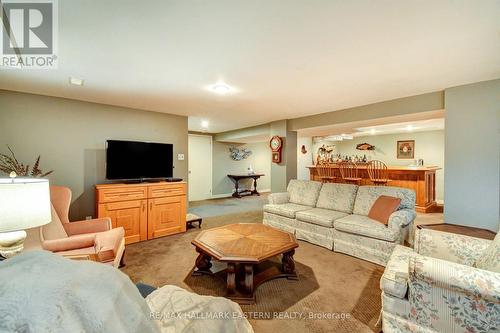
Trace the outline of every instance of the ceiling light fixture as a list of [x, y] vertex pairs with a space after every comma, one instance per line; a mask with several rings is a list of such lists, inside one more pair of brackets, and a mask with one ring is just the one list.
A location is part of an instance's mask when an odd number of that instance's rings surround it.
[[82, 79], [71, 77], [69, 77], [69, 84], [73, 85], [82, 86], [83, 86], [84, 82], [84, 80]]
[[376, 129], [372, 128], [370, 131], [370, 132], [373, 136], [377, 131]]
[[225, 94], [231, 91], [232, 90], [231, 87], [224, 83], [218, 83], [211, 86], [210, 85], [210, 90], [215, 93], [220, 94]]
[[406, 130], [409, 131], [413, 131], [414, 129], [414, 128], [411, 124], [407, 126], [406, 125]]
[[201, 121], [201, 126], [204, 128], [208, 128], [209, 124], [210, 123], [206, 120], [202, 120], [204, 121]]

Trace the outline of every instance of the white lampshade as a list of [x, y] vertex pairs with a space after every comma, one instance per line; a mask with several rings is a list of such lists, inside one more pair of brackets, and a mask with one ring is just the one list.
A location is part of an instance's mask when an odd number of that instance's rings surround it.
[[24, 230], [46, 224], [51, 221], [51, 209], [50, 198], [49, 181], [45, 179], [15, 178], [0, 178], [0, 232], [7, 232]]

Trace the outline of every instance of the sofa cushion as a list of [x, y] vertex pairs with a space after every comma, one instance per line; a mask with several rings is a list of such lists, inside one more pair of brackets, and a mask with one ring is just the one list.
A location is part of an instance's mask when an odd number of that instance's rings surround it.
[[380, 286], [383, 292], [399, 298], [404, 298], [408, 289], [407, 281], [409, 277], [409, 257], [415, 255], [413, 249], [399, 245], [396, 245], [385, 268], [384, 273], [380, 281]]
[[339, 219], [348, 215], [347, 213], [331, 210], [319, 208], [307, 209], [309, 210], [301, 211], [296, 213], [296, 219], [300, 221], [307, 222], [327, 227], [333, 227], [333, 222], [338, 219]]
[[489, 246], [478, 259], [474, 264], [475, 267], [478, 268], [491, 271], [493, 272], [500, 273], [500, 233], [497, 233], [494, 239]]
[[329, 183], [325, 183], [321, 188], [318, 199], [316, 205], [317, 208], [321, 208], [333, 210], [350, 214], [352, 214], [358, 186], [349, 184]]
[[387, 225], [389, 220], [390, 215], [397, 210], [400, 204], [401, 200], [400, 198], [381, 195], [383, 196], [378, 197], [372, 206], [369, 212], [368, 217], [372, 219], [380, 222]]
[[338, 220], [334, 221], [334, 228], [341, 231], [364, 236], [370, 237], [387, 241], [394, 242], [399, 239], [399, 233], [390, 228], [385, 225], [373, 220], [366, 216], [353, 214], [354, 215], [349, 215]]
[[402, 199], [398, 209], [415, 209], [415, 204], [416, 196], [414, 191], [409, 189], [387, 186], [359, 186], [357, 193], [353, 213], [359, 215], [367, 216], [374, 202], [382, 195], [397, 197]]
[[272, 213], [278, 215], [294, 219], [296, 216], [297, 212], [310, 209], [310, 207], [308, 206], [300, 205], [292, 203], [287, 203], [283, 204], [268, 204], [264, 205], [264, 212]]
[[321, 189], [322, 183], [314, 181], [299, 180], [293, 179], [295, 180], [290, 180], [287, 190], [289, 194], [289, 202], [291, 203], [313, 207], [315, 206], [317, 201], [320, 189]]

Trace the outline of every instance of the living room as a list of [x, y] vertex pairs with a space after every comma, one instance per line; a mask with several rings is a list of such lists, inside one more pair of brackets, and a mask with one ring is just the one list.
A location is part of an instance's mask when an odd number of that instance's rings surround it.
[[1, 3], [3, 16], [0, 73], [0, 250], [0, 331], [13, 332], [500, 332], [500, 106], [500, 6], [498, 1], [319, 1], [215, 1], [109, 1], [90, 4], [86, 1], [5, 1]]

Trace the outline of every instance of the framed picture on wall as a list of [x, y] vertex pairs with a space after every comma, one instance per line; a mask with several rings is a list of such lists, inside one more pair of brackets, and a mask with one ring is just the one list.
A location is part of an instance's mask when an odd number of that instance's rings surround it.
[[413, 140], [407, 140], [405, 141], [397, 141], [397, 158], [400, 159], [414, 159], [415, 141]]

